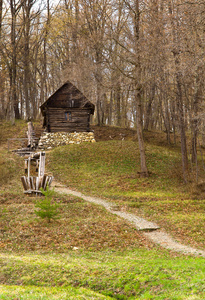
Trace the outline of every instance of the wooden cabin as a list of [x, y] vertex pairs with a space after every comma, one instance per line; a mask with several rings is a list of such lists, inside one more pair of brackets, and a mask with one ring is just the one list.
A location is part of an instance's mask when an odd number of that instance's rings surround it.
[[90, 115], [94, 113], [95, 106], [74, 86], [71, 82], [67, 81], [52, 95], [42, 104], [40, 108], [44, 119], [43, 126], [47, 132], [83, 132], [90, 131]]

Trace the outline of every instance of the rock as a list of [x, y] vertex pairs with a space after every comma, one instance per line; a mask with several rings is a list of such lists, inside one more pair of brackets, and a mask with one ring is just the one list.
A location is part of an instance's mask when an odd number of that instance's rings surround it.
[[87, 136], [88, 135], [89, 136], [93, 136], [94, 138], [94, 133], [92, 132], [88, 132]]
[[41, 137], [39, 143], [39, 148], [42, 149], [51, 149], [54, 147], [66, 145], [71, 144], [80, 144], [83, 142], [90, 142], [94, 143], [95, 141], [93, 132], [84, 132], [76, 133], [78, 132], [68, 133], [64, 133], [58, 132], [56, 133], [44, 133]]

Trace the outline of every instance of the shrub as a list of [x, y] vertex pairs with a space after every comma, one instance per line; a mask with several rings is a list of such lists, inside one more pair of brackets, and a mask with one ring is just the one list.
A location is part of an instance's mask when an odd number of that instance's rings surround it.
[[43, 219], [47, 218], [48, 222], [50, 223], [52, 219], [56, 219], [59, 218], [59, 212], [58, 210], [59, 204], [53, 201], [52, 200], [54, 194], [54, 190], [49, 189], [49, 188], [47, 185], [46, 190], [41, 189], [42, 194], [46, 197], [36, 202], [35, 207], [38, 209], [34, 211], [36, 215]]

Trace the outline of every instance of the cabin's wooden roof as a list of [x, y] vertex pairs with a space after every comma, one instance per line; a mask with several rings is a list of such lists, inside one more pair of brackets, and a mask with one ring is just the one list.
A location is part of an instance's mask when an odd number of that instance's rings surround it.
[[72, 100], [76, 101], [77, 107], [80, 108], [85, 108], [85, 107], [90, 109], [92, 114], [94, 113], [95, 105], [90, 102], [83, 94], [79, 89], [69, 81], [67, 81], [51, 95], [40, 107], [42, 114], [45, 115], [46, 111], [46, 107], [50, 106], [51, 105], [56, 101], [58, 101], [58, 97], [63, 94], [66, 95], [72, 94], [72, 97], [71, 102]]

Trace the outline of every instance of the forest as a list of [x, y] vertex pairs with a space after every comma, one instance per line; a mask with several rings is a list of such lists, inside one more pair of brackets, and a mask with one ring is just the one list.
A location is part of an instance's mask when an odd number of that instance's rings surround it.
[[205, 54], [205, 42], [204, 38], [205, 24], [205, 2], [201, 0], [130, 0], [62, 0], [58, 1], [22, 0], [0, 0], [0, 118], [8, 120], [14, 123], [16, 119], [34, 120], [40, 117], [39, 106], [61, 85], [68, 79], [79, 88], [96, 107], [93, 123], [100, 125], [109, 125], [136, 128], [140, 150], [141, 170], [141, 175], [148, 176], [143, 137], [143, 130], [157, 130], [166, 132], [168, 144], [176, 143], [176, 135], [180, 136], [181, 145], [183, 178], [187, 183], [189, 170], [189, 158], [192, 164], [197, 164], [197, 150], [203, 148], [205, 144], [204, 98], [205, 82], [204, 78]]
[[[0, 270], [0, 299], [17, 299], [28, 300], [47, 299], [146, 300], [154, 299], [205, 300], [205, 225], [205, 50], [205, 0], [0, 0]], [[25, 157], [20, 157], [15, 150], [19, 147], [29, 147], [18, 141], [28, 140], [28, 124], [33, 123], [36, 133], [41, 134], [43, 121], [40, 106], [67, 81], [77, 88], [95, 107], [90, 126], [96, 142], [54, 145], [46, 153], [46, 171], [49, 177], [53, 177], [52, 187], [45, 196], [24, 193], [20, 176], [26, 175]], [[52, 218], [44, 214], [45, 199], [47, 203], [47, 212], [54, 211]], [[144, 221], [153, 223], [157, 226], [142, 229]], [[15, 149], [9, 146], [9, 140], [14, 140]], [[36, 175], [39, 164], [32, 167]], [[69, 120], [69, 109], [66, 114]]]

